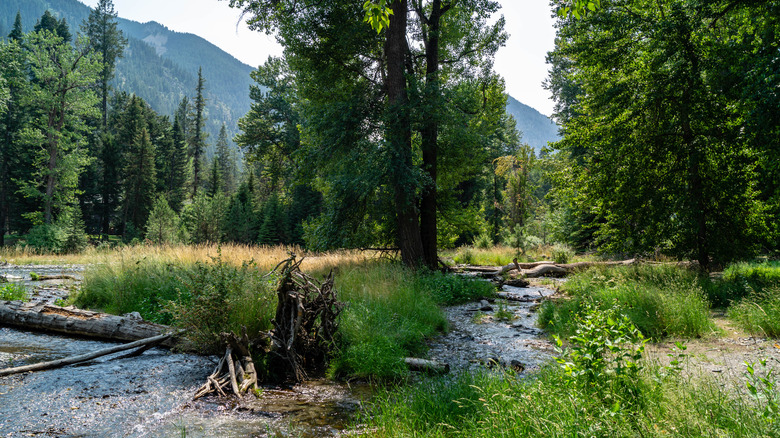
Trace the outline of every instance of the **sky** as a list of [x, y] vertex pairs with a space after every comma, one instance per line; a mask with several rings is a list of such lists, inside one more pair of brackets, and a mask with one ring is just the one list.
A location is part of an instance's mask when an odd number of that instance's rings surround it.
[[[240, 11], [230, 8], [227, 1], [209, 0], [113, 0], [115, 9], [120, 17], [142, 22], [155, 21], [175, 31], [195, 34], [209, 41], [250, 66], [257, 67], [270, 56], [281, 56], [282, 50], [274, 38], [248, 29], [240, 19]], [[503, 6], [501, 13], [506, 17], [506, 30], [510, 36], [506, 46], [500, 49], [495, 59], [495, 70], [505, 78], [507, 92], [515, 98], [548, 116], [552, 113], [553, 103], [548, 92], [541, 86], [549, 71], [545, 61], [545, 54], [553, 49], [555, 33], [548, 0], [498, 0]], [[80, 0], [91, 7], [95, 7], [99, 0]]]

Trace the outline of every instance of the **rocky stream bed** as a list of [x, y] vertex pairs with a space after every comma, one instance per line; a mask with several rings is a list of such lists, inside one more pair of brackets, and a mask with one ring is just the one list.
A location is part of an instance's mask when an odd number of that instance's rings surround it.
[[[250, 437], [283, 436], [317, 437], [338, 436], [351, 424], [362, 403], [370, 398], [371, 390], [368, 385], [352, 385], [321, 380], [310, 381], [290, 388], [264, 388], [260, 397], [247, 396], [242, 399], [208, 397], [192, 402], [192, 396], [213, 368], [217, 358], [170, 352], [165, 349], [153, 348], [136, 357], [117, 359], [123, 352], [74, 366], [0, 378], [0, 437], [45, 436], [68, 437], [174, 437]], [[454, 372], [483, 367], [505, 366], [520, 372], [531, 370], [550, 359], [551, 346], [536, 326], [537, 317], [534, 310], [540, 299], [553, 293], [551, 289], [541, 287], [517, 288], [505, 286], [504, 291], [523, 302], [497, 300], [489, 304], [470, 303], [445, 309], [452, 326], [448, 333], [430, 342], [429, 358], [449, 364]], [[0, 327], [0, 368], [51, 360], [104, 348], [109, 343], [18, 330]], [[7, 266], [0, 266], [0, 274], [24, 284], [30, 290], [31, 300], [52, 303], [67, 297], [74, 280], [42, 282], [31, 281], [30, 272], [42, 275], [66, 275], [81, 279], [82, 267], [40, 266]]]

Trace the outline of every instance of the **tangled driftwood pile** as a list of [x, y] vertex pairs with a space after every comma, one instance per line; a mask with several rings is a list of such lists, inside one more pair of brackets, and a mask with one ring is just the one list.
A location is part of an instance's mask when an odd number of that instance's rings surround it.
[[267, 348], [259, 353], [267, 355], [270, 373], [283, 380], [299, 382], [307, 378], [308, 373], [322, 371], [326, 365], [338, 326], [338, 318], [345, 305], [336, 299], [332, 273], [321, 283], [300, 271], [301, 260], [296, 260], [293, 256], [279, 264], [275, 270], [280, 276], [276, 292], [278, 301], [275, 317], [272, 322], [274, 328], [270, 332], [257, 334], [253, 341], [245, 332], [241, 338], [231, 334], [223, 334], [223, 339], [227, 345], [225, 354], [206, 382], [196, 393], [195, 399], [211, 393], [226, 395], [227, 387], [238, 396], [251, 388], [256, 388], [259, 379], [250, 352], [250, 344], [258, 345], [257, 339], [265, 340]]

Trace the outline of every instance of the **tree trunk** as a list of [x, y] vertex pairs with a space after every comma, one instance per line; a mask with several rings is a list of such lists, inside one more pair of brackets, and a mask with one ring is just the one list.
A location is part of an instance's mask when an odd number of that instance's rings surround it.
[[423, 168], [430, 180], [423, 189], [420, 212], [421, 234], [425, 263], [429, 268], [435, 270], [437, 266], [438, 257], [437, 248], [437, 167], [439, 120], [438, 110], [440, 97], [439, 70], [439, 58], [440, 22], [442, 14], [441, 0], [433, 0], [430, 17], [426, 18], [423, 11], [419, 10], [420, 20], [428, 24], [427, 37], [425, 41], [426, 57], [426, 88], [424, 94], [425, 108], [432, 108], [433, 113], [427, 114], [423, 117], [424, 123], [421, 133]]
[[[82, 336], [115, 341], [135, 341], [160, 335], [172, 331], [170, 327], [153, 323], [136, 318], [119, 316], [77, 309], [72, 307], [65, 307], [27, 303], [16, 301], [0, 301], [0, 326], [7, 326]], [[161, 345], [172, 346], [174, 341], [168, 340]]]
[[386, 113], [387, 137], [391, 150], [392, 183], [394, 187], [396, 212], [397, 241], [403, 263], [408, 266], [419, 267], [424, 258], [416, 198], [416, 185], [412, 171], [411, 124], [404, 71], [404, 57], [406, 52], [407, 0], [396, 0], [390, 5], [394, 15], [390, 16], [385, 43], [385, 53], [387, 61], [386, 89], [387, 95], [387, 109]]

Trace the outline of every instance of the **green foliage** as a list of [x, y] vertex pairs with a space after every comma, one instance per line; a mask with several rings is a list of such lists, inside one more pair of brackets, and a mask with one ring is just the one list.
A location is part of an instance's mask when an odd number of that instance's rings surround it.
[[478, 279], [449, 274], [444, 274], [435, 270], [434, 272], [422, 272], [415, 276], [415, 289], [430, 293], [436, 302], [442, 305], [453, 305], [473, 301], [494, 295], [495, 291], [495, 286], [490, 282]]
[[424, 349], [423, 340], [446, 328], [446, 320], [429, 286], [442, 291], [447, 291], [446, 281], [436, 277], [421, 278], [415, 272], [397, 265], [382, 263], [353, 268], [339, 272], [335, 279], [340, 299], [349, 303], [342, 315], [339, 334], [339, 351], [331, 364], [330, 373], [337, 376], [346, 375], [384, 379], [401, 377], [408, 372], [402, 361], [403, 357], [421, 353]]
[[26, 245], [41, 251], [57, 253], [62, 250], [64, 243], [67, 238], [65, 231], [58, 225], [53, 225], [41, 224], [33, 227], [23, 239]]
[[227, 198], [221, 193], [212, 198], [201, 191], [193, 200], [191, 204], [187, 205], [182, 212], [182, 220], [193, 243], [220, 242], [222, 238], [222, 233], [224, 228], [223, 223], [226, 216], [226, 211], [228, 204]]
[[[641, 397], [644, 403], [636, 403], [628, 393], [623, 398], [631, 403], [616, 408], [585, 389], [569, 383], [563, 369], [551, 366], [523, 379], [496, 373], [470, 373], [427, 379], [379, 394], [366, 414], [360, 418], [360, 427], [372, 430], [375, 435], [389, 438], [394, 437], [479, 438], [500, 437], [628, 437], [639, 436], [657, 438], [672, 436], [691, 438], [724, 436], [746, 438], [777, 435], [777, 417], [767, 400], [777, 400], [776, 386], [766, 385], [762, 382], [751, 383], [756, 387], [757, 398], [714, 381], [675, 374], [664, 376], [664, 370], [656, 364], [644, 363], [634, 385], [642, 389]], [[626, 409], [634, 405], [642, 409]], [[759, 367], [754, 365], [756, 375]]]
[[26, 301], [29, 299], [27, 291], [23, 285], [14, 283], [7, 283], [3, 284], [0, 284], [0, 301]]
[[571, 298], [554, 303], [548, 302], [543, 305], [540, 315], [540, 325], [553, 333], [570, 336], [576, 329], [578, 319], [589, 305], [605, 310], [617, 306], [621, 314], [626, 315], [645, 337], [659, 339], [669, 336], [700, 337], [710, 333], [714, 327], [709, 316], [709, 305], [704, 288], [696, 273], [672, 266], [668, 267], [639, 266], [635, 267], [617, 267], [605, 269], [593, 269], [573, 275], [562, 287]]
[[780, 392], [778, 386], [780, 382], [775, 371], [774, 367], [767, 365], [767, 359], [761, 359], [758, 364], [745, 362], [746, 368], [746, 386], [749, 392], [757, 402], [759, 411], [768, 425], [774, 428], [775, 431], [780, 431]]
[[556, 336], [557, 351], [560, 356], [555, 358], [564, 371], [568, 382], [587, 393], [593, 393], [596, 398], [600, 399], [614, 411], [618, 411], [624, 406], [632, 407], [640, 399], [642, 390], [639, 375], [642, 368], [640, 364], [646, 341], [627, 316], [620, 314], [620, 308], [600, 309], [587, 304], [577, 319], [577, 327], [574, 335], [568, 338], [571, 347], [563, 348], [563, 341]]
[[74, 206], [62, 214], [58, 220], [59, 225], [62, 230], [65, 237], [60, 250], [65, 253], [77, 253], [83, 251], [89, 244], [89, 238], [85, 231], [85, 227], [80, 208]]
[[262, 277], [252, 262], [246, 262], [239, 268], [223, 262], [220, 254], [209, 263], [197, 263], [191, 270], [178, 296], [166, 305], [167, 311], [172, 315], [174, 324], [187, 330], [187, 337], [199, 351], [218, 352], [225, 346], [219, 334], [229, 332], [240, 336], [244, 327], [252, 335], [270, 330], [276, 302], [273, 278]]
[[573, 249], [568, 246], [564, 244], [555, 244], [551, 251], [551, 257], [554, 262], [558, 264], [564, 264], [568, 263], [572, 259], [575, 254]]
[[172, 210], [164, 196], [160, 195], [154, 203], [145, 227], [146, 231], [146, 239], [157, 244], [169, 244], [181, 242], [186, 240], [179, 216]]

